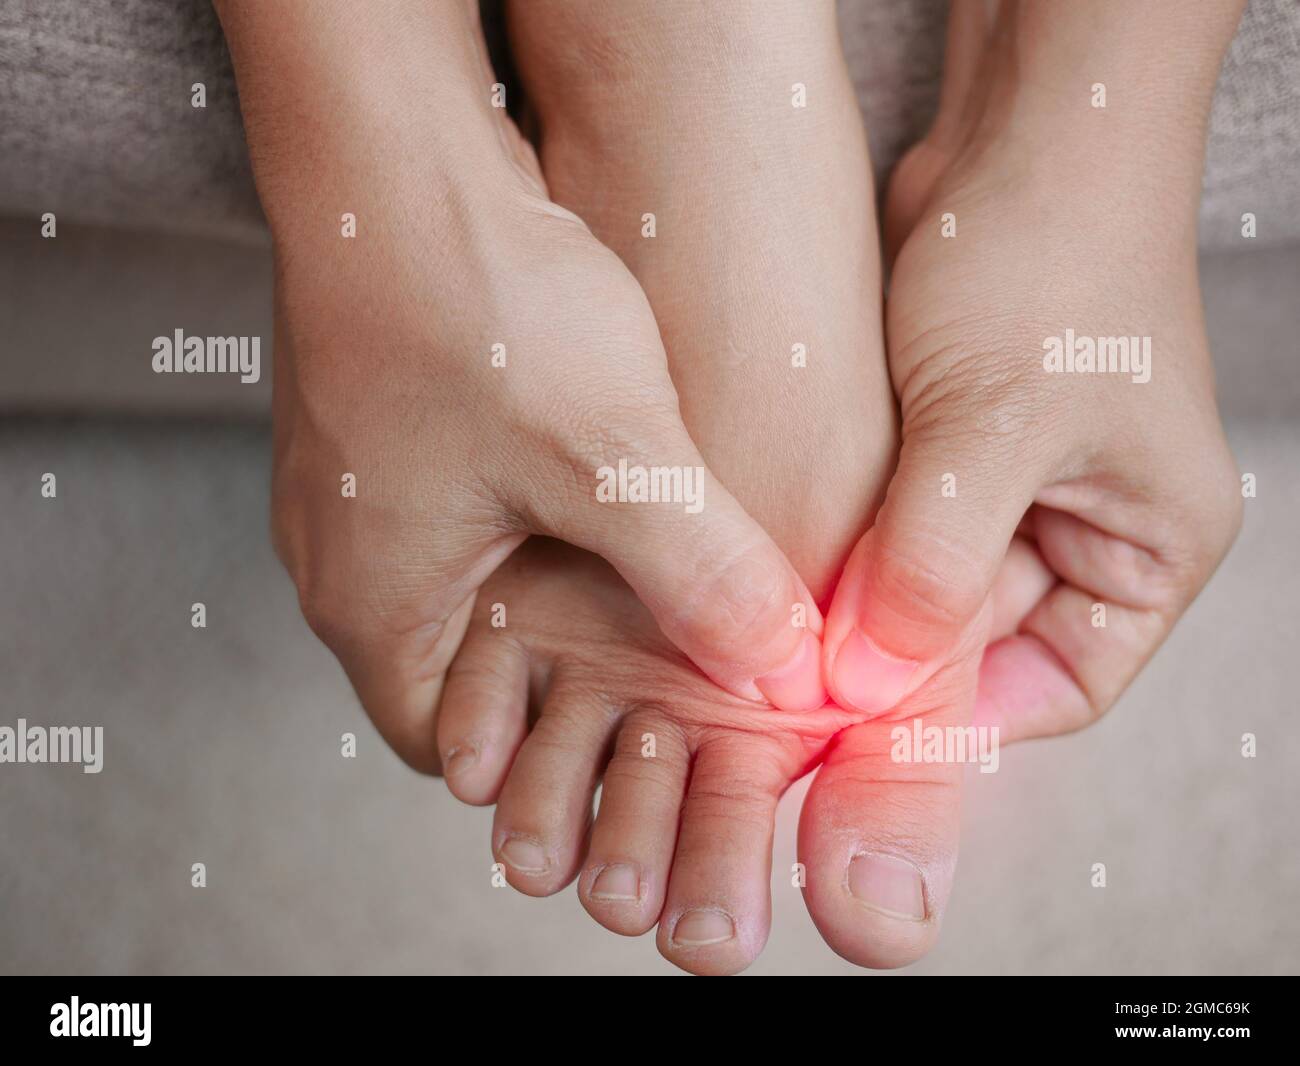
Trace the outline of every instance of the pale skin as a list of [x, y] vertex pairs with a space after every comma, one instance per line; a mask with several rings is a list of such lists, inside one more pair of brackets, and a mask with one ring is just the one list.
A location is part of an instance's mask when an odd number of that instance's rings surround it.
[[[623, 4], [517, 5], [510, 12], [515, 55], [543, 128], [541, 162], [552, 196], [579, 215], [630, 267], [654, 307], [687, 426], [709, 464], [792, 560], [818, 602], [827, 601], [854, 540], [869, 526], [895, 459], [898, 419], [884, 364], [874, 200], [862, 125], [840, 52], [832, 4], [666, 5]], [[658, 947], [670, 960], [697, 973], [731, 973], [751, 963], [768, 935], [772, 822], [780, 793], [818, 761], [829, 738], [857, 717], [832, 706], [796, 714], [748, 710], [705, 683], [661, 635], [629, 589], [587, 556], [551, 545], [511, 561], [486, 584], [469, 636], [450, 673], [438, 729], [450, 789], [468, 802], [498, 802], [492, 847], [513, 885], [533, 895], [558, 891], [576, 877], [583, 904], [596, 920], [617, 932], [639, 935], [658, 924]], [[790, 84], [803, 78], [818, 104], [810, 115], [791, 106]], [[723, 70], [715, 41], [725, 31], [735, 44], [736, 67]], [[584, 851], [592, 789], [604, 770], [601, 806]], [[486, 601], [506, 604], [508, 626], [492, 630]], [[529, 679], [539, 717], [525, 740]], [[657, 236], [641, 236], [641, 217], [656, 214]], [[637, 63], [636, 54], [656, 56], [653, 76]], [[796, 342], [810, 355], [805, 366], [792, 365]], [[646, 735], [656, 738], [653, 758], [642, 755]], [[774, 101], [789, 112], [769, 122]]]
[[[291, 134], [275, 115], [310, 113], [320, 64], [358, 63], [357, 46], [297, 54], [301, 92], [278, 55], [275, 91], [258, 89], [267, 24], [240, 4], [218, 5], [231, 40], [260, 187], [278, 244], [277, 386], [277, 537], [315, 627], [341, 658], [375, 724], [413, 766], [446, 769], [448, 787], [468, 803], [497, 803], [492, 849], [520, 890], [545, 895], [573, 881], [593, 918], [621, 934], [657, 928], [660, 951], [694, 973], [730, 973], [749, 965], [767, 937], [772, 819], [781, 791], [820, 762], [799, 826], [809, 910], [830, 947], [863, 966], [914, 961], [935, 941], [955, 870], [961, 766], [893, 763], [888, 731], [898, 721], [999, 724], [1004, 741], [1076, 729], [1110, 707], [1208, 578], [1236, 532], [1241, 495], [1217, 418], [1195, 277], [1195, 208], [1210, 91], [1240, 6], [1164, 7], [954, 4], [941, 111], [930, 134], [898, 167], [884, 201], [886, 252], [895, 262], [883, 330], [873, 202], [861, 125], [839, 54], [831, 6], [573, 3], [513, 8], [512, 45], [542, 127], [540, 170], [498, 112], [475, 114], [485, 76], [462, 5], [414, 5], [375, 36], [399, 30], [415, 70], [425, 49], [444, 49], [431, 101], [460, 100], [435, 122], [367, 132], [370, 155], [385, 157], [381, 195], [347, 143]], [[597, 458], [592, 439], [664, 463], [702, 464], [729, 491], [701, 534], [653, 506], [591, 505], [564, 490]], [[1040, 341], [1068, 326], [1083, 334], [1151, 334], [1158, 353], [1150, 383], [1044, 374]], [[720, 577], [708, 562], [737, 538], [766, 579], [762, 601], [729, 609], [702, 617], [689, 583]], [[455, 361], [506, 328], [544, 373], [518, 357], [495, 379]], [[342, 189], [378, 231], [369, 251], [338, 250], [329, 218]], [[370, 472], [372, 508], [306, 489], [356, 467]], [[358, 69], [359, 109], [393, 92]], [[1173, 27], [1183, 45], [1176, 58], [1142, 44]], [[289, 186], [287, 158], [314, 161], [306, 186]], [[1100, 80], [1111, 97], [1101, 126], [1086, 89]], [[576, 397], [586, 432], [577, 446], [565, 431]], [[808, 85], [809, 108], [790, 109], [790, 83]], [[423, 167], [419, 191], [403, 189], [403, 165]], [[308, 40], [329, 43], [342, 20], [326, 20]], [[940, 212], [957, 216], [957, 238], [940, 236]], [[602, 805], [589, 826], [591, 793], [603, 775]], [[640, 236], [645, 211], [657, 214], [657, 237]], [[491, 625], [492, 603], [506, 604], [506, 628]], [[1107, 604], [1107, 628], [1091, 625], [1096, 601]], [[793, 605], [805, 607], [807, 629], [789, 626]], [[791, 366], [793, 344], [806, 345], [807, 366]]]
[[[401, 755], [419, 770], [437, 769], [432, 730], [442, 681], [481, 583], [530, 533], [556, 536], [607, 558], [636, 590], [663, 629], [713, 680], [742, 698], [805, 710], [824, 702], [818, 661], [821, 616], [805, 584], [759, 523], [706, 471], [709, 504], [699, 516], [668, 508], [601, 506], [593, 489], [598, 468], [618, 463], [692, 468], [706, 465], [684, 425], [653, 313], [633, 276], [578, 218], [548, 199], [530, 151], [491, 100], [491, 84], [472, 3], [402, 0], [363, 8], [346, 0], [217, 4], [236, 68], [254, 171], [276, 251], [274, 534], [310, 624], [340, 659], [374, 724]], [[357, 238], [342, 239], [338, 223], [344, 211], [357, 217]], [[807, 607], [808, 630], [788, 625], [794, 602]], [[355, 498], [334, 492], [345, 472], [356, 475]]]

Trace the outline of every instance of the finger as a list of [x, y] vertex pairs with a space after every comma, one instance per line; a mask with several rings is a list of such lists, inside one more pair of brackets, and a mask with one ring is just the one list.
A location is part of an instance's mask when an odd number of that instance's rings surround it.
[[975, 714], [977, 723], [997, 726], [1005, 742], [1064, 733], [1088, 726], [1109, 709], [1167, 636], [1172, 622], [1158, 612], [1108, 605], [1105, 629], [1094, 628], [1090, 620], [1094, 617], [1094, 598], [1070, 586], [1058, 586], [1022, 624], [1020, 633], [989, 646], [982, 665]]
[[[581, 458], [572, 459], [570, 479], [576, 486], [558, 506], [547, 507], [541, 530], [602, 555], [621, 573], [656, 619], [664, 633], [716, 683], [742, 698], [767, 700], [784, 710], [799, 711], [822, 707], [826, 693], [821, 681], [820, 614], [807, 588], [776, 544], [709, 472], [678, 421], [676, 428], [623, 435], [624, 442], [585, 449]], [[660, 502], [641, 502], [636, 480], [645, 474]]]
[[1015, 633], [1022, 621], [1056, 583], [1056, 576], [1047, 565], [1033, 543], [1018, 534], [1012, 540], [990, 593], [993, 606], [988, 641], [993, 642]]
[[942, 428], [905, 433], [899, 464], [877, 520], [855, 548], [838, 585], [827, 618], [824, 645], [825, 675], [834, 700], [868, 715], [881, 713], [916, 692], [962, 641], [980, 617], [1013, 536], [1044, 477], [1043, 469], [1011, 446], [991, 447], [987, 432], [962, 430], [961, 423], [973, 416], [959, 414]]
[[1006, 741], [1070, 732], [1090, 724], [1111, 707], [1165, 639], [1189, 598], [1188, 589], [1199, 589], [1204, 577], [1170, 565], [1153, 553], [1065, 512], [1036, 507], [1035, 526], [1039, 552], [1061, 581], [1038, 602], [1017, 625], [1016, 634], [989, 646], [982, 665], [976, 711], [977, 721], [998, 727]]
[[[484, 538], [478, 530], [463, 531], [460, 540], [426, 529], [407, 530], [385, 509], [344, 500], [340, 511], [324, 520], [314, 511], [303, 516], [288, 503], [284, 509], [295, 518], [278, 523], [278, 543], [286, 565], [297, 586], [301, 610], [311, 629], [340, 661], [362, 705], [384, 739], [409, 765], [421, 772], [440, 772], [436, 740], [436, 715], [447, 671], [469, 624], [477, 589], [527, 536], [523, 533]], [[430, 559], [430, 547], [435, 541], [444, 555]], [[281, 489], [282, 502], [289, 490]]]

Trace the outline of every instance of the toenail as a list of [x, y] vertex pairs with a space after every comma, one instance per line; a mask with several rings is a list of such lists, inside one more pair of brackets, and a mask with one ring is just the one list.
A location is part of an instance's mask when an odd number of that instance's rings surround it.
[[631, 901], [640, 899], [640, 883], [638, 870], [635, 866], [620, 863], [605, 866], [598, 873], [589, 891], [589, 897], [596, 899], [615, 901]]
[[722, 912], [713, 910], [691, 910], [682, 915], [675, 926], [672, 939], [676, 944], [689, 947], [696, 947], [714, 944], [729, 940], [734, 936], [734, 924], [730, 916]]
[[520, 837], [505, 839], [500, 848], [501, 855], [510, 866], [519, 872], [533, 874], [543, 872], [549, 864], [547, 854], [536, 842]]
[[452, 749], [444, 759], [444, 776], [454, 776], [462, 773], [470, 769], [478, 763], [479, 752], [472, 745], [463, 745]]
[[924, 882], [920, 871], [910, 862], [893, 856], [875, 853], [862, 853], [852, 859], [848, 868], [847, 887], [853, 897], [871, 908], [891, 917], [911, 921], [922, 921], [926, 916]]

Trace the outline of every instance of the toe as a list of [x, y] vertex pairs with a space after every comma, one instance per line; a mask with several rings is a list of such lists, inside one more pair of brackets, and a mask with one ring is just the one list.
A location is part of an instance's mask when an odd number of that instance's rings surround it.
[[525, 649], [498, 629], [482, 629], [469, 636], [447, 674], [438, 714], [437, 741], [447, 787], [459, 800], [476, 806], [495, 802], [516, 754], [527, 733], [528, 661]]
[[[903, 731], [907, 733], [908, 755], [914, 730], [912, 717], [889, 717], [852, 726], [838, 735], [808, 792], [800, 818], [798, 855], [805, 868], [805, 899], [812, 918], [829, 946], [852, 963], [873, 968], [891, 968], [914, 962], [930, 949], [937, 937], [957, 858], [962, 763], [903, 761]], [[924, 726], [961, 726], [958, 714], [917, 714]], [[966, 695], [964, 717], [968, 722], [970, 698]]]
[[543, 896], [558, 892], [576, 876], [590, 819], [593, 793], [612, 738], [615, 720], [601, 699], [592, 693], [567, 689], [562, 684], [554, 686], [534, 727], [518, 751], [498, 799], [493, 831], [493, 851], [512, 885], [528, 895]]
[[587, 911], [604, 927], [623, 935], [641, 935], [655, 925], [663, 905], [688, 772], [689, 756], [683, 735], [660, 710], [648, 708], [631, 713], [621, 728], [611, 760], [605, 770], [600, 803], [579, 888], [580, 897]]
[[778, 743], [764, 736], [728, 732], [703, 739], [696, 752], [682, 814], [666, 902], [659, 924], [658, 945], [662, 954], [681, 968], [697, 974], [727, 974], [741, 971], [756, 958], [766, 941], [770, 925], [771, 850], [776, 807], [781, 793], [793, 775], [788, 756]]

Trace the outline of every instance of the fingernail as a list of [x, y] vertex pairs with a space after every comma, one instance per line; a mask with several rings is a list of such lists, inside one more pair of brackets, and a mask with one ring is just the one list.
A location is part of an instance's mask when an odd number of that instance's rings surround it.
[[685, 946], [696, 947], [718, 943], [731, 939], [734, 935], [734, 924], [729, 916], [722, 912], [710, 910], [691, 910], [682, 915], [674, 928], [673, 937], [674, 943]]
[[805, 633], [794, 655], [781, 667], [755, 680], [755, 684], [766, 699], [780, 709], [788, 711], [804, 711], [817, 709], [824, 705], [827, 698], [821, 675], [821, 645], [815, 636]]
[[445, 777], [450, 777], [462, 773], [471, 768], [478, 762], [478, 751], [469, 744], [451, 749], [444, 760], [443, 771]]
[[639, 873], [634, 866], [626, 864], [614, 864], [603, 867], [595, 879], [589, 893], [591, 898], [606, 900], [638, 900], [640, 895]]
[[885, 655], [855, 628], [842, 643], [835, 657], [832, 668], [833, 686], [836, 697], [846, 702], [856, 710], [870, 714], [880, 713], [896, 705], [904, 696], [909, 681], [919, 665], [912, 661], [898, 659]]
[[523, 838], [513, 837], [504, 841], [500, 849], [501, 855], [509, 865], [520, 872], [529, 873], [536, 873], [544, 871], [548, 864], [548, 858], [541, 846], [532, 841]]
[[853, 858], [848, 867], [848, 889], [855, 899], [890, 917], [919, 922], [926, 917], [924, 883], [919, 870], [909, 862], [893, 856], [873, 853], [862, 853]]

